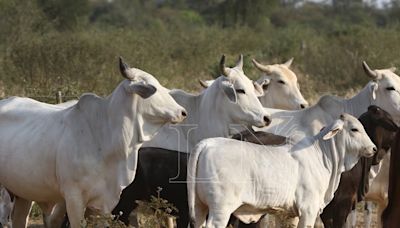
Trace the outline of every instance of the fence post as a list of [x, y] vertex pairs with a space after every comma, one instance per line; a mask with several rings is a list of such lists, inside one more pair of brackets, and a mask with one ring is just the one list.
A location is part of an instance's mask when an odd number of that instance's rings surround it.
[[59, 91], [57, 91], [56, 96], [56, 101], [58, 104], [62, 103], [62, 93], [59, 89]]

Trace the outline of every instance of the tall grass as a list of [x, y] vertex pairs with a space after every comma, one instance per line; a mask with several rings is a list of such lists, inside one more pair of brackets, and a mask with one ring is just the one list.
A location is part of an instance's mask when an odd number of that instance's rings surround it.
[[302, 90], [306, 98], [314, 100], [322, 93], [334, 93], [343, 95], [352, 88], [358, 88], [364, 85], [368, 79], [362, 71], [361, 61], [366, 60], [372, 68], [382, 68], [400, 65], [398, 25], [382, 27], [366, 23], [353, 24], [324, 19], [322, 14], [318, 23], [311, 24], [301, 23], [292, 23], [279, 27], [272, 25], [268, 19], [260, 21], [251, 28], [245, 25], [221, 28], [216, 22], [214, 26], [205, 23], [200, 15], [190, 10], [173, 11], [167, 8], [158, 10], [155, 16], [145, 15], [145, 19], [140, 26], [110, 26], [106, 24], [83, 24], [67, 31], [57, 30], [55, 25], [49, 20], [33, 1], [29, 1], [29, 7], [21, 7], [13, 1], [4, 0], [0, 2], [0, 28], [0, 98], [14, 95], [27, 96], [52, 96], [59, 89], [67, 96], [77, 96], [84, 92], [93, 92], [103, 95], [108, 95], [121, 79], [117, 66], [117, 57], [122, 55], [131, 66], [140, 68], [154, 75], [167, 87], [196, 91], [201, 89], [196, 80], [211, 78], [218, 75], [217, 66], [220, 56], [225, 53], [228, 57], [228, 63], [233, 64], [239, 54], [243, 53], [245, 57], [244, 70], [249, 77], [255, 79], [259, 77], [259, 73], [251, 64], [251, 58], [255, 58], [264, 63], [279, 63], [295, 56], [293, 67], [299, 77]]

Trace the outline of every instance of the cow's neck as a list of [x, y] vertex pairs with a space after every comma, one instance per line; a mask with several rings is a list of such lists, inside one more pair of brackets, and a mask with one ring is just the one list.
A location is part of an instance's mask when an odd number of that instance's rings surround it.
[[109, 149], [107, 155], [110, 166], [111, 165], [118, 169], [118, 181], [120, 186], [126, 186], [132, 181], [136, 171], [137, 159], [137, 152], [143, 142], [149, 138], [149, 134], [146, 130], [146, 124], [138, 108], [138, 99], [140, 99], [138, 95], [127, 94], [123, 87], [119, 86], [108, 99], [108, 117], [109, 115], [107, 130], [109, 133], [109, 139], [104, 139], [104, 142], [109, 143]]
[[358, 118], [360, 116], [365, 112], [367, 111], [368, 106], [370, 106], [373, 102], [371, 93], [369, 89], [369, 84], [366, 85], [360, 92], [351, 98], [343, 100], [344, 107], [344, 111]]
[[263, 96], [259, 97], [260, 103], [261, 103], [263, 107], [270, 108], [279, 109], [283, 109], [283, 108], [276, 105], [276, 101], [282, 98], [277, 98], [274, 96], [270, 94], [264, 94]]
[[[201, 100], [199, 109], [200, 113], [198, 116], [198, 123], [200, 123], [196, 132], [195, 136], [192, 141], [194, 143], [193, 146], [203, 139], [207, 138], [216, 137], [228, 137], [230, 134], [230, 127], [228, 123], [233, 122], [227, 119], [230, 116], [226, 109], [222, 104], [227, 101], [222, 101], [222, 99], [226, 99], [225, 96], [220, 89], [214, 88], [201, 95]], [[216, 87], [218, 83], [213, 83], [212, 86]]]

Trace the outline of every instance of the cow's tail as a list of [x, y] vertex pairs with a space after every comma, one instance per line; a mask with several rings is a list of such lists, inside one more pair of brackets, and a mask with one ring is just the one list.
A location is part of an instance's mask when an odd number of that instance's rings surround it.
[[203, 140], [195, 146], [191, 152], [188, 163], [187, 170], [187, 180], [188, 204], [189, 208], [190, 224], [190, 228], [194, 228], [195, 224], [195, 212], [196, 190], [196, 184], [197, 166], [199, 157], [201, 152], [202, 152], [206, 145], [205, 141]]

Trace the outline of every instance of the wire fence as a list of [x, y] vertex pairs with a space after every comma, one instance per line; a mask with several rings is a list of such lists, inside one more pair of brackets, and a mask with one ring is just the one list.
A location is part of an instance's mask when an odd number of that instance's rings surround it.
[[[32, 98], [32, 99], [47, 103], [54, 104], [59, 104], [70, 100], [79, 99], [79, 96], [77, 95], [78, 96], [64, 95], [61, 90], [57, 91], [52, 96], [51, 94], [47, 95], [35, 95], [29, 96], [31, 95], [24, 96], [27, 97]], [[5, 97], [0, 97], [0, 99], [3, 99], [7, 97]]]

